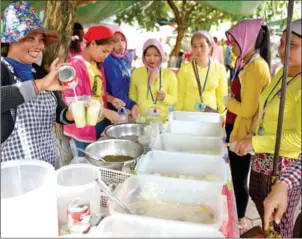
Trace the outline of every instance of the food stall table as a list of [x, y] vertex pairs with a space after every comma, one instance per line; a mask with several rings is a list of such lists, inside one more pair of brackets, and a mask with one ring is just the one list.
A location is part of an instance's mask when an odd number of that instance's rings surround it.
[[[228, 238], [238, 238], [240, 237], [238, 225], [238, 220], [237, 213], [236, 204], [233, 186], [231, 172], [229, 165], [230, 164], [227, 164], [226, 171], [227, 177], [227, 181], [226, 185], [223, 186], [223, 190], [222, 192], [225, 197], [224, 203], [225, 213], [224, 212], [225, 219], [222, 226], [219, 230]], [[86, 162], [82, 159], [83, 160], [73, 160], [72, 163], [84, 163]], [[105, 213], [108, 217], [108, 214], [107, 209], [103, 207], [102, 209], [102, 213]], [[85, 237], [89, 237], [90, 233], [86, 233]], [[95, 233], [96, 228], [92, 228], [94, 232]], [[66, 233], [65, 231], [64, 234]]]

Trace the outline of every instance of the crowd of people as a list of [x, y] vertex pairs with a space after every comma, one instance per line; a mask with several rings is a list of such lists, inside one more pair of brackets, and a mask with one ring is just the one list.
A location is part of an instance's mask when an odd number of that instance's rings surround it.
[[[226, 32], [228, 45], [236, 59], [232, 75], [231, 96], [228, 95], [226, 67], [231, 67], [230, 57], [222, 64], [212, 57], [214, 40], [209, 32], [203, 31], [196, 32], [191, 38], [192, 58], [189, 62], [182, 64], [177, 75], [171, 69], [162, 67], [163, 51], [160, 41], [153, 39], [147, 40], [143, 47], [143, 65], [131, 72], [131, 64], [127, 51], [127, 40], [121, 29], [104, 26], [91, 26], [85, 34], [82, 26], [76, 22], [67, 62], [75, 69], [77, 82], [75, 89], [77, 97], [83, 100], [92, 98], [98, 100], [104, 108], [96, 126], [75, 127], [73, 114], [68, 106], [75, 98], [74, 91], [60, 83], [56, 74], [61, 64], [57, 58], [47, 71], [36, 64], [38, 56], [45, 48], [59, 40], [59, 34], [43, 28], [39, 18], [30, 5], [24, 1], [10, 4], [4, 12], [4, 30], [1, 37], [1, 45], [7, 51], [2, 51], [1, 62], [1, 162], [20, 159], [43, 159], [58, 168], [58, 157], [52, 128], [55, 122], [64, 124], [64, 133], [73, 140], [77, 148], [84, 149], [89, 144], [97, 140], [107, 126], [121, 121], [121, 111], [127, 111], [130, 120], [144, 122], [155, 120], [166, 121], [169, 113], [174, 110], [197, 112], [213, 112], [226, 113], [226, 131], [230, 148], [229, 155], [237, 206], [240, 228], [246, 227], [245, 215], [249, 194], [255, 203], [266, 228], [271, 216], [277, 208], [274, 229], [284, 237], [292, 237], [294, 212], [301, 197], [301, 30], [301, 19], [292, 23], [292, 27], [286, 96], [280, 151], [278, 159], [278, 182], [273, 186], [270, 182], [273, 166], [273, 158], [279, 107], [283, 67], [271, 80], [270, 69], [270, 34], [262, 19], [247, 19], [236, 24]], [[279, 50], [280, 57], [283, 65], [285, 60], [286, 29], [281, 39]], [[249, 190], [247, 184], [250, 167], [251, 171]], [[251, 157], [251, 151], [255, 151], [255, 156]], [[78, 156], [83, 156], [82, 152], [78, 151]]]

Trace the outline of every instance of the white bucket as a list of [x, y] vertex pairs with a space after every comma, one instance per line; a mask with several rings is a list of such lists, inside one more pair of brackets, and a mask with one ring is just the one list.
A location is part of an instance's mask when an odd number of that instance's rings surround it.
[[57, 188], [58, 210], [58, 216], [60, 225], [67, 223], [67, 211], [68, 205], [73, 199], [79, 198], [89, 200], [90, 204], [90, 208], [91, 214], [95, 214], [100, 212], [101, 195], [100, 193], [101, 191], [95, 179], [100, 177], [99, 168], [91, 165], [79, 164], [70, 164], [72, 165], [65, 166], [61, 168], [56, 171], [57, 179]]
[[58, 232], [57, 210], [56, 191], [56, 183], [55, 170], [52, 165], [46, 162], [38, 160], [15, 160], [1, 163], [1, 237], [26, 237], [30, 238], [39, 237], [58, 237]]

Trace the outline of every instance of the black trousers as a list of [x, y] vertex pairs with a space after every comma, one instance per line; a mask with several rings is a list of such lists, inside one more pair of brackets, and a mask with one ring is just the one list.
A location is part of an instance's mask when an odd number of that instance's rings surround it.
[[[237, 155], [233, 152], [229, 151], [230, 166], [231, 170], [234, 189], [236, 200], [238, 218], [244, 218], [245, 216], [246, 210], [248, 203], [249, 198], [248, 187], [248, 175], [250, 168], [251, 155], [250, 154], [243, 156], [242, 157]], [[227, 142], [229, 142], [230, 136], [233, 129], [234, 124], [226, 124], [226, 128], [225, 126], [227, 137]]]

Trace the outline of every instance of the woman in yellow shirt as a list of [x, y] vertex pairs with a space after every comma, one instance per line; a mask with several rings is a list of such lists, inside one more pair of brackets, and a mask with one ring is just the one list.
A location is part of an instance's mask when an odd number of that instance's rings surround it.
[[[301, 78], [302, 66], [301, 62], [302, 44], [302, 37], [301, 28], [302, 18], [292, 23], [292, 30], [290, 48], [290, 54], [288, 68], [288, 74], [285, 105], [280, 148], [277, 171], [279, 182], [284, 183], [288, 189], [288, 205], [279, 225], [274, 224], [274, 229], [279, 232], [285, 238], [291, 238], [293, 231], [293, 220], [295, 209], [300, 201], [301, 193], [301, 170], [292, 170], [296, 165], [301, 164]], [[259, 113], [258, 125], [255, 130], [256, 135], [242, 140], [233, 142], [231, 145], [235, 150], [238, 155], [245, 155], [253, 149], [257, 155], [253, 159], [250, 180], [250, 196], [255, 203], [258, 211], [262, 219], [264, 214], [263, 209], [263, 202], [271, 190], [271, 185], [270, 181], [273, 167], [273, 161], [280, 101], [281, 81], [283, 73], [283, 68], [274, 77], [269, 87], [261, 94], [259, 102]], [[284, 64], [285, 58], [285, 33], [284, 31], [279, 48], [279, 52], [282, 64]], [[285, 178], [285, 174], [290, 175]], [[287, 171], [291, 168], [291, 172]]]
[[[235, 65], [235, 76], [231, 86], [231, 92], [232, 98], [226, 97], [226, 104], [227, 110], [226, 125], [227, 141], [232, 142], [232, 141], [245, 138], [251, 131], [252, 120], [257, 113], [258, 105], [258, 100], [261, 92], [266, 88], [270, 81], [270, 69], [269, 71], [270, 57], [269, 47], [270, 39], [269, 32], [266, 26], [262, 26], [264, 19], [248, 19], [238, 23], [225, 33], [232, 46], [232, 50], [237, 59]], [[247, 184], [251, 155], [249, 154], [242, 157], [237, 155], [233, 152], [229, 150], [229, 156], [236, 199], [238, 217], [239, 219], [239, 228], [245, 231], [246, 227], [245, 214], [249, 197]]]
[[186, 63], [182, 65], [177, 76], [178, 80], [178, 101], [176, 106], [176, 110], [194, 112], [206, 111], [206, 105], [216, 111], [223, 112], [225, 109], [223, 99], [227, 94], [227, 82], [226, 71], [224, 65], [210, 59], [213, 40], [210, 34], [205, 31], [201, 31], [194, 34], [191, 40], [192, 51], [193, 57], [193, 61]]
[[139, 107], [140, 113], [143, 116], [149, 121], [159, 119], [163, 122], [167, 121], [168, 112], [172, 111], [177, 100], [177, 82], [175, 74], [169, 69], [161, 67], [164, 54], [161, 43], [155, 39], [149, 39], [144, 43], [143, 50], [143, 62], [146, 65], [136, 69], [132, 74], [129, 95], [132, 100], [136, 102]]

